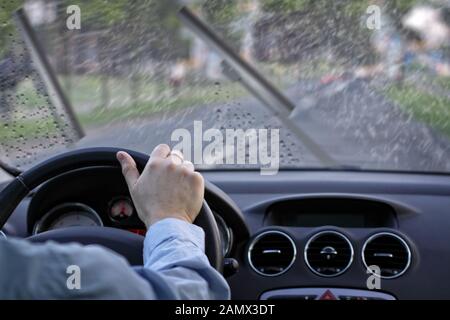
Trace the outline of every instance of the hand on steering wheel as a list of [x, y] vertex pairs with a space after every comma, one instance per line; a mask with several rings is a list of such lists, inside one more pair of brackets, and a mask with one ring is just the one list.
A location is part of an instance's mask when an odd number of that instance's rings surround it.
[[117, 154], [117, 158], [121, 164], [123, 174], [127, 183], [132, 198], [140, 218], [148, 228], [156, 222], [165, 218], [176, 218], [192, 224], [200, 211], [204, 194], [204, 183], [203, 178], [199, 173], [194, 171], [194, 165], [189, 161], [185, 161], [181, 152], [171, 151], [169, 146], [164, 144], [159, 144], [152, 152], [150, 158], [141, 174], [137, 171], [136, 163], [130, 155], [122, 151]]
[[[39, 164], [24, 172], [10, 182], [0, 193], [0, 230], [17, 206], [27, 195], [30, 191], [54, 177], [75, 170], [89, 167], [110, 166], [118, 168], [117, 153], [122, 150], [115, 148], [93, 148], [72, 151], [58, 155]], [[41, 233], [27, 238], [33, 241], [43, 242], [49, 240], [54, 240], [60, 242], [78, 242], [84, 244], [99, 244], [107, 247], [125, 256], [132, 264], [140, 263], [142, 259], [142, 251], [143, 237], [131, 233], [125, 230], [105, 227], [101, 228], [95, 227], [72, 227], [74, 228], [58, 229]], [[219, 231], [214, 217], [207, 203], [203, 201], [200, 212], [194, 222], [198, 226], [202, 227], [205, 232], [205, 252], [212, 266], [221, 272], [223, 265], [223, 256]], [[144, 170], [149, 159], [148, 155], [129, 150], [124, 151], [131, 156], [135, 163], [138, 171]]]

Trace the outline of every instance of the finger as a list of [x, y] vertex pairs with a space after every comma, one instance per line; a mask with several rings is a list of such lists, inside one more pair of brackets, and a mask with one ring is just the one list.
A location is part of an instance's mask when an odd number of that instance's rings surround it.
[[170, 153], [170, 147], [166, 144], [160, 144], [154, 148], [150, 156], [150, 158], [163, 158], [163, 159], [167, 158]]
[[178, 150], [172, 150], [169, 154], [168, 159], [170, 159], [173, 163], [177, 165], [181, 165], [184, 161], [184, 157], [182, 153]]
[[194, 171], [192, 175], [190, 175], [191, 181], [195, 187], [199, 187], [203, 188], [204, 186], [204, 181], [203, 177], [199, 172], [195, 171]]
[[168, 156], [168, 160], [169, 158], [174, 164], [179, 165], [183, 164], [184, 160], [179, 155], [175, 154], [172, 154], [172, 153]]
[[174, 155], [177, 156], [184, 161], [184, 156], [182, 152], [178, 150], [175, 149], [171, 151], [170, 154], [170, 155]]
[[194, 166], [192, 162], [190, 161], [184, 160], [184, 163], [183, 161], [182, 166], [187, 168], [189, 171], [193, 172], [194, 170]]
[[133, 158], [127, 153], [123, 151], [119, 151], [116, 156], [118, 160], [120, 163], [122, 170], [122, 174], [123, 174], [129, 188], [133, 187], [136, 183], [139, 177], [139, 173], [137, 169], [136, 164]]
[[195, 192], [199, 192], [203, 200], [204, 194], [204, 180], [202, 176], [199, 172], [194, 171], [189, 177], [191, 184], [192, 189], [195, 190], [197, 191]]

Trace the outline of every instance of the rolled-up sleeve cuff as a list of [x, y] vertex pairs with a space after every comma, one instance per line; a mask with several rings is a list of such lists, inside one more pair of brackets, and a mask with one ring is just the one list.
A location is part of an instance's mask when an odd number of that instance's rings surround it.
[[197, 226], [179, 219], [173, 218], [167, 218], [162, 220], [161, 220], [151, 226], [147, 231], [144, 243], [144, 256], [148, 256], [154, 249], [164, 242], [174, 240], [178, 240], [191, 243], [203, 251], [204, 251], [204, 233], [203, 229]]

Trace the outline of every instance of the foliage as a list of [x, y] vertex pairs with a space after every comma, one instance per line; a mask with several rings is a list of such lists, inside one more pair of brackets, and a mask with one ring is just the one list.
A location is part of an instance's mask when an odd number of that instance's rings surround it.
[[387, 96], [399, 105], [402, 109], [416, 118], [428, 124], [434, 128], [439, 130], [448, 136], [450, 136], [450, 108], [449, 110], [450, 101], [447, 97], [439, 96], [421, 90], [414, 86], [407, 85], [403, 87], [399, 87], [393, 86], [387, 89], [386, 92]]
[[4, 55], [7, 50], [10, 43], [10, 39], [13, 38], [16, 31], [14, 21], [13, 23], [12, 16], [13, 12], [23, 4], [23, 0], [2, 0], [0, 3], [0, 59]]
[[352, 14], [356, 13], [360, 15], [364, 13], [368, 6], [372, 4], [387, 5], [390, 9], [397, 10], [404, 12], [408, 10], [417, 4], [423, 2], [419, 0], [391, 0], [387, 1], [373, 0], [335, 0], [331, 1], [327, 0], [261, 0], [263, 9], [268, 12], [281, 12], [285, 13], [297, 11], [316, 9], [321, 8], [324, 10], [329, 10], [333, 8], [333, 4], [340, 3], [345, 4], [347, 13]]
[[84, 26], [110, 27], [124, 20], [127, 14], [127, 6], [130, 1], [124, 0], [63, 0], [63, 6], [66, 7], [70, 5], [77, 5], [81, 8], [82, 22]]
[[[178, 5], [177, 0], [142, 0], [138, 1], [118, 0], [64, 0], [67, 5], [72, 4], [77, 4], [80, 6], [82, 18], [82, 30], [107, 30], [109, 31], [104, 42], [111, 47], [118, 43], [128, 54], [129, 58], [133, 59], [142, 55], [151, 55], [164, 56], [169, 58], [178, 56], [181, 50], [174, 50], [173, 44], [181, 44], [179, 30], [181, 25], [179, 21], [176, 17], [176, 12]], [[123, 55], [123, 52], [118, 52], [119, 55]]]
[[309, 5], [311, 1], [307, 0], [263, 0], [262, 3], [262, 7], [264, 11], [271, 12], [283, 12], [285, 13], [299, 11], [304, 10]]
[[212, 1], [204, 1], [200, 7], [202, 14], [205, 19], [229, 44], [234, 45], [239, 44], [239, 40], [241, 36], [240, 33], [233, 29], [233, 23], [240, 19], [241, 12], [238, 6], [245, 3], [245, 1], [229, 0], [214, 0]]
[[[370, 42], [370, 30], [365, 28], [364, 17], [370, 5], [378, 5], [384, 8], [383, 14], [389, 14], [400, 29], [401, 16], [420, 1], [418, 0], [321, 0], [261, 0], [262, 7], [266, 14], [266, 19], [258, 24], [262, 30], [259, 34], [265, 37], [264, 33], [279, 34], [279, 43], [289, 43], [298, 44], [302, 49], [294, 48], [290, 49], [284, 46], [281, 60], [285, 61], [301, 59], [301, 52], [294, 53], [301, 50], [303, 54], [314, 56], [325, 48], [333, 50], [339, 57], [352, 62], [369, 63], [375, 59]], [[285, 26], [289, 26], [288, 32]]]

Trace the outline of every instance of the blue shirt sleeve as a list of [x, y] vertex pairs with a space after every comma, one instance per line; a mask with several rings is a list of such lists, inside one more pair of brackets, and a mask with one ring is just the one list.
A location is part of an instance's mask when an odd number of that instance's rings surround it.
[[24, 240], [10, 239], [0, 241], [0, 259], [1, 263], [0, 280], [0, 299], [152, 299], [156, 297], [156, 293], [151, 285], [134, 272], [125, 259], [112, 251], [96, 245], [84, 246], [77, 244], [59, 244], [51, 241], [44, 243], [30, 243]]
[[[201, 228], [176, 219], [164, 219], [148, 229], [144, 244], [144, 266], [133, 270], [125, 259], [112, 251], [98, 246], [83, 246], [76, 244], [58, 244], [51, 241], [43, 244], [33, 244], [23, 240], [0, 240], [0, 260], [2, 267], [0, 274], [0, 299], [172, 299], [229, 299], [229, 286], [224, 279], [210, 264], [204, 253], [204, 234]], [[79, 287], [69, 271], [73, 266], [79, 271]]]
[[158, 282], [166, 287], [155, 290], [157, 295], [162, 294], [161, 298], [190, 299], [230, 299], [230, 289], [223, 276], [211, 266], [204, 252], [204, 243], [205, 239], [204, 232], [200, 227], [175, 218], [167, 218], [151, 226], [147, 232], [144, 244], [144, 263], [143, 270], [138, 270], [139, 274], [147, 278], [151, 277], [153, 283]]

